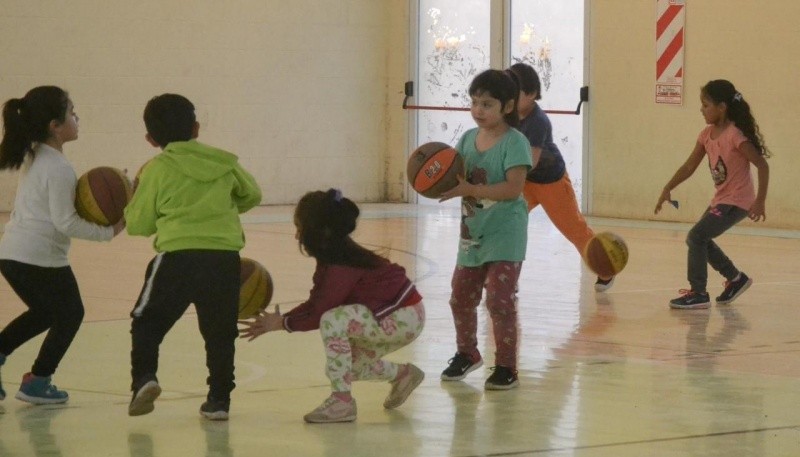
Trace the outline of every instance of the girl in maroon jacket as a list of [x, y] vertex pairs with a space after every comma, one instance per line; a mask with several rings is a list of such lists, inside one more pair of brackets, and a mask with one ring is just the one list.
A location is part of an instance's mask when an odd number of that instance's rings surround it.
[[318, 260], [309, 299], [282, 316], [276, 306], [275, 313], [264, 312], [250, 320], [239, 322], [245, 326], [240, 331], [241, 337], [251, 341], [266, 332], [282, 330], [299, 331], [320, 330], [327, 358], [326, 373], [331, 382], [332, 394], [317, 408], [303, 417], [305, 421], [313, 423], [345, 422], [355, 420], [357, 414], [356, 403], [351, 396], [351, 382], [358, 380], [382, 380], [391, 382], [391, 390], [384, 403], [386, 409], [399, 407], [424, 378], [424, 373], [412, 363], [402, 365], [382, 360], [383, 356], [407, 345], [417, 338], [423, 329], [425, 314], [421, 296], [406, 275], [404, 268], [361, 246], [350, 237], [356, 226], [359, 209], [351, 200], [344, 198], [339, 190], [331, 189], [326, 192], [320, 191], [310, 192], [301, 198], [295, 210], [294, 221], [301, 250]]

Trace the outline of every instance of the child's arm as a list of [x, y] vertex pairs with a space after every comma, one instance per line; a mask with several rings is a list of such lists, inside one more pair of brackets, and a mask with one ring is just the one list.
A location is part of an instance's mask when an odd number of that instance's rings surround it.
[[237, 185], [234, 189], [232, 195], [240, 213], [243, 213], [251, 209], [260, 203], [262, 198], [262, 192], [255, 179], [252, 175], [239, 165], [237, 164], [233, 171], [236, 178]]
[[676, 172], [664, 188], [661, 193], [653, 214], [658, 214], [660, 211], [664, 202], [671, 201], [671, 191], [691, 176], [695, 171], [701, 162], [706, 153], [704, 146], [698, 142], [686, 161]]
[[523, 190], [528, 170], [527, 166], [521, 165], [510, 168], [506, 171], [506, 180], [491, 185], [473, 184], [466, 181], [462, 176], [458, 176], [458, 185], [452, 189], [441, 194], [440, 201], [444, 201], [456, 197], [473, 197], [477, 199], [487, 199], [496, 201], [509, 200], [519, 197]]
[[758, 188], [756, 198], [753, 204], [749, 209], [749, 216], [751, 220], [756, 221], [766, 220], [765, 211], [765, 202], [767, 193], [769, 178], [769, 167], [767, 162], [763, 155], [759, 153], [755, 147], [751, 142], [748, 141], [741, 144], [739, 148], [749, 162], [756, 166], [758, 175]]
[[146, 179], [146, 170], [140, 177], [139, 184], [131, 200], [124, 210], [124, 219], [127, 225], [127, 230], [130, 235], [134, 235], [149, 236], [156, 233], [156, 198], [157, 186], [153, 185], [152, 179]]

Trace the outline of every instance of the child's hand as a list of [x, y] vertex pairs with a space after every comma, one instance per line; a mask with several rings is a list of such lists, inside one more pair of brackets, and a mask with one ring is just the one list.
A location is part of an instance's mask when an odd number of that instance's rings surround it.
[[442, 193], [439, 198], [439, 202], [443, 202], [452, 198], [457, 197], [469, 196], [471, 189], [474, 186], [465, 180], [464, 176], [459, 175], [455, 178], [457, 178], [458, 184], [451, 189]]
[[279, 306], [276, 305], [275, 313], [270, 313], [265, 310], [250, 320], [239, 320], [238, 323], [247, 326], [244, 328], [239, 328], [239, 338], [246, 338], [250, 341], [265, 333], [283, 329], [283, 318], [279, 310]]
[[749, 210], [749, 214], [748, 215], [750, 219], [756, 222], [766, 220], [765, 211], [765, 203], [762, 201], [756, 200], [752, 205]]
[[664, 202], [669, 202], [674, 205], [673, 201], [671, 197], [671, 191], [664, 189], [661, 194], [655, 207], [654, 214], [658, 214], [661, 210]]

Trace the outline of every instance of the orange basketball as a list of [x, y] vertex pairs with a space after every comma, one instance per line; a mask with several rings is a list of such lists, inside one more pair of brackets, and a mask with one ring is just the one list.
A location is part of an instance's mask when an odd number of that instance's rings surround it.
[[249, 258], [244, 257], [240, 258], [241, 270], [239, 306], [238, 315], [240, 319], [247, 319], [257, 315], [269, 305], [273, 294], [274, 289], [272, 279], [265, 267], [258, 262]]
[[603, 277], [609, 277], [617, 275], [623, 270], [627, 263], [629, 254], [627, 246], [624, 240], [619, 236], [611, 232], [601, 232], [592, 237], [584, 248], [583, 257], [586, 264], [596, 275]]
[[106, 226], [115, 225], [123, 216], [123, 210], [132, 197], [132, 187], [130, 181], [123, 171], [112, 167], [99, 167], [90, 170], [82, 175], [77, 182], [75, 205], [77, 213], [83, 218], [91, 222]]
[[458, 152], [447, 144], [439, 142], [430, 142], [422, 145], [410, 154], [407, 166], [407, 178], [415, 191], [428, 198], [439, 198], [442, 193], [453, 188], [458, 184], [457, 175], [464, 176], [464, 161]]

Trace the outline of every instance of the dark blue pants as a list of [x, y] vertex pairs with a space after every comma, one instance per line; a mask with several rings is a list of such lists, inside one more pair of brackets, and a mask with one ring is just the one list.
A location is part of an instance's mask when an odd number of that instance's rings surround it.
[[237, 323], [240, 280], [240, 259], [238, 251], [200, 250], [186, 250], [159, 254], [148, 264], [144, 286], [132, 314], [132, 347], [131, 358], [132, 390], [136, 391], [144, 382], [155, 377], [158, 367], [159, 347], [167, 333], [191, 304], [195, 304], [200, 331], [205, 343], [206, 363], [209, 373], [207, 380], [209, 387], [209, 395], [218, 400], [228, 400], [234, 387], [234, 363], [235, 341], [238, 335]]
[[744, 219], [747, 215], [747, 210], [731, 205], [720, 204], [707, 209], [699, 220], [687, 235], [686, 242], [688, 246], [688, 268], [687, 278], [693, 291], [698, 292], [706, 292], [708, 275], [707, 264], [711, 266], [728, 280], [732, 280], [738, 275], [739, 271], [721, 249], [713, 240]]
[[42, 267], [10, 260], [0, 260], [0, 272], [28, 309], [8, 324], [0, 333], [0, 353], [9, 355], [24, 343], [46, 331], [46, 336], [31, 370], [35, 376], [50, 376], [55, 372], [81, 325], [84, 315], [84, 310], [77, 282], [70, 267]]

